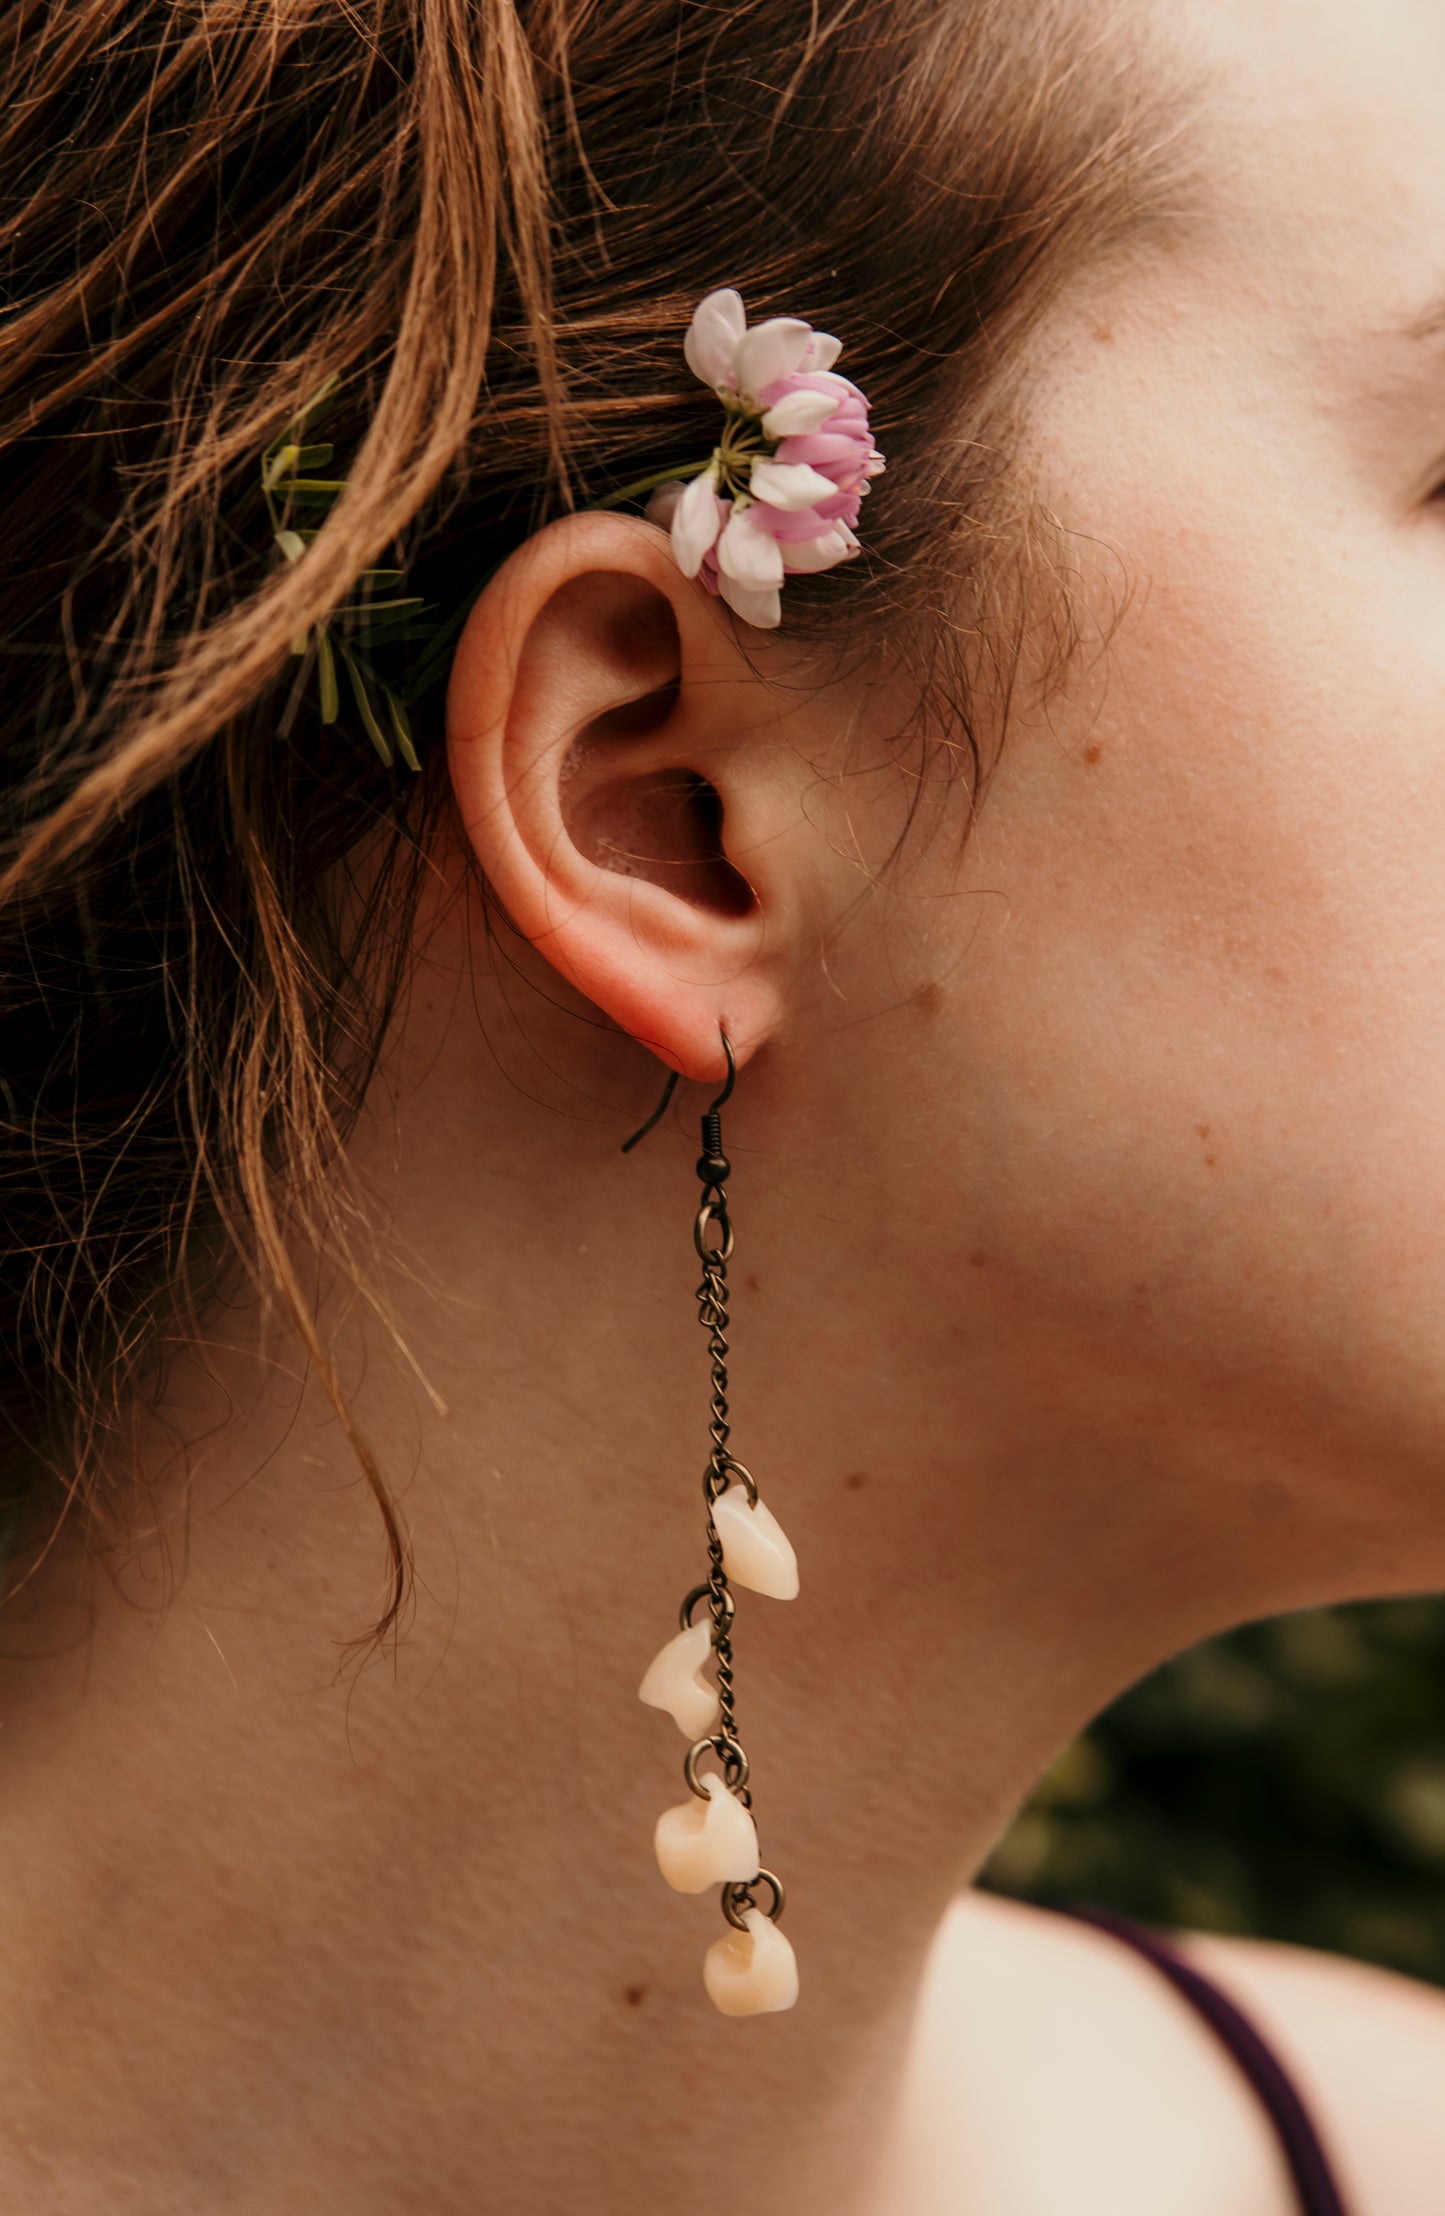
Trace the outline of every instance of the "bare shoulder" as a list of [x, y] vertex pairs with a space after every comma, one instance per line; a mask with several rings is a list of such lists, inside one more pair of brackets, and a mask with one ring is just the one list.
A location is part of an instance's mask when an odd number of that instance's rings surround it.
[[1445, 2168], [1445, 1992], [1416, 1980], [1342, 1957], [1271, 1942], [1188, 1935], [1177, 1942], [1190, 1959], [1232, 1994], [1286, 2059], [1339, 2163], [1346, 2187], [1363, 2216], [1377, 2210], [1399, 2216], [1438, 2216]]
[[[968, 1892], [956, 1898], [939, 1928], [920, 2005], [906, 2098], [907, 2131], [914, 2156], [909, 2203], [923, 2215], [964, 2205], [978, 2216], [1104, 2216], [1159, 2216], [1296, 2216], [1298, 2204], [1274, 2130], [1231, 2056], [1159, 1971], [1109, 1934], [1019, 1903]], [[1445, 2161], [1445, 1996], [1410, 1980], [1344, 1960], [1270, 1943], [1185, 1936], [1175, 1942], [1255, 2019], [1309, 2099], [1357, 2216], [1437, 2216]]]

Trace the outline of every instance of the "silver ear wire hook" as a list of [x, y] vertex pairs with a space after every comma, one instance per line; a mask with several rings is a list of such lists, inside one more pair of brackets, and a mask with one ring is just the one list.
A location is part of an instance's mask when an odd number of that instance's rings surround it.
[[[669, 1075], [659, 1104], [651, 1116], [622, 1145], [621, 1150], [625, 1153], [632, 1150], [660, 1121], [667, 1110], [679, 1081], [680, 1073], [672, 1070]], [[720, 1022], [719, 1029], [727, 1061], [728, 1073], [725, 1085], [711, 1105], [708, 1114], [717, 1114], [731, 1096], [736, 1078], [736, 1064], [732, 1045]]]

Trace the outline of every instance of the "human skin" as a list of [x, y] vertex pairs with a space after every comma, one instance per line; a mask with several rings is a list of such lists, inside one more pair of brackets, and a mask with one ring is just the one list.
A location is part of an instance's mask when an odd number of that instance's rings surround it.
[[[18, 2209], [596, 2212], [748, 2206], [755, 2216], [926, 2216], [927, 2180], [903, 2208], [889, 2182], [909, 2026], [938, 1919], [1051, 1753], [1112, 1694], [1187, 1641], [1259, 1612], [1439, 1584], [1445, 1568], [1445, 1042], [1445, 502], [1445, 346], [1384, 334], [1420, 320], [1443, 276], [1445, 22], [1432, 0], [1199, 0], [1176, 31], [1210, 92], [1196, 213], [1171, 238], [1070, 290], [1038, 345], [1027, 466], [1068, 537], [1088, 648], [1047, 703], [1025, 696], [966, 844], [964, 787], [938, 788], [930, 834], [885, 868], [909, 796], [890, 688], [802, 679], [787, 640], [740, 639], [643, 522], [583, 514], [538, 535], [478, 602], [451, 678], [448, 753], [467, 848], [443, 852], [399, 1036], [354, 1146], [358, 1173], [396, 1249], [378, 1268], [441, 1413], [368, 1316], [336, 1317], [344, 1370], [410, 1523], [422, 1584], [395, 1663], [335, 1682], [335, 1642], [362, 1624], [376, 1588], [375, 1521], [319, 1393], [256, 1374], [235, 1315], [174, 1382], [171, 1425], [198, 1435], [182, 1517], [95, 1587], [87, 1642], [69, 1559], [14, 1617], [4, 1683], [0, 1857], [12, 1906], [0, 2075], [0, 2198]], [[635, 1154], [618, 1153], [670, 1064], [712, 1079], [723, 1021], [742, 1063], [725, 1122], [734, 1217], [733, 1438], [800, 1551], [799, 1599], [739, 1598], [737, 1684], [765, 1860], [784, 1877], [803, 1993], [790, 2015], [726, 2024], [702, 1997], [699, 1962], [721, 1919], [661, 1885], [650, 1826], [681, 1793], [679, 1736], [634, 1691], [701, 1564], [707, 1379], [691, 1240], [699, 1085]], [[656, 778], [685, 770], [711, 782], [746, 906]], [[1236, 2216], [1257, 2122], [1241, 2100], [1245, 2155], [1221, 2125], [1217, 2202]], [[1397, 2142], [1390, 2216], [1439, 2171]], [[1183, 2051], [1148, 2113], [1189, 2115], [1196, 2088]], [[511, 918], [485, 947], [474, 861]], [[1287, 2208], [1265, 2166], [1253, 2206]]]

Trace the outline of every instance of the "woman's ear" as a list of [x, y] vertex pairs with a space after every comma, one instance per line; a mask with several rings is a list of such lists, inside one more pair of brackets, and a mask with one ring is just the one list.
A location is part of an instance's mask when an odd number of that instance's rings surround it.
[[780, 740], [780, 709], [739, 648], [724, 610], [678, 570], [665, 533], [639, 520], [592, 512], [566, 517], [537, 534], [504, 564], [475, 604], [456, 651], [447, 702], [449, 764], [461, 823], [476, 860], [511, 924], [582, 993], [665, 1062], [692, 1079], [722, 1074], [721, 1025], [741, 1061], [777, 1028], [798, 946], [808, 852], [798, 783], [811, 772]]

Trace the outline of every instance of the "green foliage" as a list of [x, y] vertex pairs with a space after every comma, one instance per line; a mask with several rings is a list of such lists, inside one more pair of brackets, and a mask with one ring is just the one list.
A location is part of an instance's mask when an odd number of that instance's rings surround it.
[[[401, 569], [375, 569], [359, 573], [358, 597], [291, 641], [293, 655], [305, 658], [279, 726], [279, 736], [289, 736], [306, 685], [316, 672], [320, 722], [333, 725], [342, 713], [337, 658], [345, 665], [360, 723], [384, 765], [391, 767], [397, 754], [412, 771], [421, 769], [408, 710], [439, 678], [462, 627], [494, 571], [487, 568], [447, 618], [419, 595], [378, 599], [375, 594], [405, 582]], [[349, 480], [312, 475], [333, 461], [333, 444], [306, 443], [307, 435], [334, 407], [342, 378], [333, 371], [262, 451], [259, 482], [274, 544], [290, 565], [303, 560]], [[641, 498], [662, 485], [699, 472], [697, 459], [660, 468], [592, 503], [606, 510]], [[383, 679], [374, 664], [377, 653], [402, 644], [423, 647], [403, 681]], [[298, 514], [318, 519], [306, 524], [293, 520]]]
[[[392, 767], [397, 753], [411, 771], [421, 769], [402, 693], [379, 675], [372, 660], [378, 650], [405, 640], [435, 639], [440, 627], [419, 617], [426, 604], [420, 596], [375, 597], [404, 580], [401, 570], [377, 568], [361, 572], [357, 580], [360, 598], [335, 609], [330, 618], [293, 641], [293, 654], [306, 657], [302, 683], [314, 664], [318, 676], [320, 721], [327, 725], [337, 722], [342, 704], [336, 657], [345, 665], [360, 721], [383, 764]], [[302, 527], [291, 522], [292, 511], [321, 511], [323, 519], [348, 483], [346, 479], [320, 479], [305, 473], [330, 463], [334, 449], [330, 444], [302, 444], [306, 431], [332, 404], [341, 379], [334, 371], [262, 452], [260, 479], [275, 544], [289, 564], [302, 561], [321, 526]], [[290, 729], [290, 713], [281, 726], [283, 737]]]
[[1089, 1900], [1158, 1924], [1270, 1937], [1346, 1953], [1445, 1984], [1445, 1600], [1414, 1599], [1324, 1609], [1251, 1626], [1185, 1653], [1126, 1695], [1059, 1759], [995, 1850], [981, 1881], [995, 1890], [1046, 1901]]

